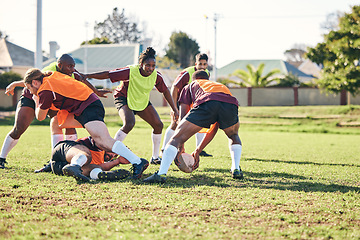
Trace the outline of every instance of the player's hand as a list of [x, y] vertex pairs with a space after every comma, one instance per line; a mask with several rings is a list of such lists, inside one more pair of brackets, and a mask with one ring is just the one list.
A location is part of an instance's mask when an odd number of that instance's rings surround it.
[[40, 105], [39, 104], [39, 97], [37, 95], [33, 94], [32, 97], [33, 101], [34, 99], [35, 105], [36, 106]]
[[105, 94], [112, 93], [112, 91], [107, 89], [98, 89], [96, 93], [99, 97], [107, 98], [108, 96]]
[[193, 171], [197, 169], [199, 166], [200, 159], [199, 152], [198, 154], [195, 150], [191, 155], [192, 155], [195, 161], [194, 165], [192, 167]]
[[177, 110], [175, 113], [172, 109], [170, 113], [172, 120], [172, 122], [177, 123], [179, 119], [179, 115]]
[[15, 87], [14, 84], [10, 84], [6, 87], [5, 94], [9, 95], [7, 96], [14, 95], [14, 91]]

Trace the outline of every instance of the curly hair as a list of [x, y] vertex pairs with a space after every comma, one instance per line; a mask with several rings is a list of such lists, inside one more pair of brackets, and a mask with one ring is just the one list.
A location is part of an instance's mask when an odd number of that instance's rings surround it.
[[147, 59], [155, 59], [155, 54], [156, 54], [155, 50], [151, 47], [149, 47], [141, 53], [139, 57], [139, 63], [140, 65], [144, 63]]

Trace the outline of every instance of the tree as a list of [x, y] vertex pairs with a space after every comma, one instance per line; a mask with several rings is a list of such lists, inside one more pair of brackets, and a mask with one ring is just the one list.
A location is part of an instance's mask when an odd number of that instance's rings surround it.
[[168, 45], [168, 50], [167, 48], [165, 57], [166, 56], [170, 59], [174, 60], [176, 62], [181, 64], [179, 65], [183, 68], [187, 67], [194, 63], [195, 55], [199, 53], [199, 46], [197, 42], [189, 37], [186, 33], [179, 31], [181, 32], [173, 32], [170, 38], [170, 41]]
[[280, 73], [280, 69], [274, 69], [272, 70], [264, 76], [262, 76], [265, 65], [266, 64], [262, 63], [256, 68], [251, 64], [246, 65], [247, 71], [241, 69], [235, 70], [232, 76], [235, 76], [243, 80], [248, 87], [265, 87], [269, 85], [271, 83], [277, 80], [276, 78], [272, 78], [275, 74]]
[[[112, 14], [107, 17], [104, 21], [99, 23], [95, 22], [94, 32], [95, 38], [102, 39], [107, 39], [111, 43], [139, 43], [142, 39], [142, 33], [139, 29], [138, 23], [130, 21], [125, 15], [125, 11], [123, 8], [120, 13], [117, 8], [114, 8]], [[98, 43], [95, 41], [96, 45]]]
[[304, 62], [305, 58], [306, 49], [306, 45], [304, 44], [296, 44], [290, 49], [285, 51], [284, 54], [286, 58], [286, 61], [296, 66], [297, 67], [302, 63]]
[[88, 41], [84, 41], [80, 44], [82, 45], [89, 44], [110, 44], [114, 42], [112, 42], [106, 37], [100, 37], [102, 38], [97, 37]]
[[345, 13], [339, 20], [338, 30], [333, 30], [324, 36], [324, 42], [318, 43], [316, 47], [310, 48], [306, 56], [312, 61], [323, 66], [321, 78], [317, 80], [318, 86], [331, 93], [338, 93], [345, 89], [354, 96], [360, 92], [360, 68], [359, 64], [360, 54], [360, 6], [352, 6], [352, 13]]
[[339, 30], [339, 22], [340, 18], [344, 16], [344, 13], [340, 12], [341, 11], [338, 11], [331, 13], [327, 15], [326, 20], [326, 21], [321, 24], [321, 28], [327, 32], [334, 30]]
[[11, 82], [18, 81], [22, 80], [22, 76], [20, 74], [10, 71], [11, 72], [7, 72], [0, 74], [0, 89], [5, 89]]
[[278, 82], [279, 83], [274, 86], [279, 87], [291, 87], [298, 86], [300, 85], [300, 81], [298, 76], [293, 74], [294, 73], [289, 72], [286, 76], [277, 80]]

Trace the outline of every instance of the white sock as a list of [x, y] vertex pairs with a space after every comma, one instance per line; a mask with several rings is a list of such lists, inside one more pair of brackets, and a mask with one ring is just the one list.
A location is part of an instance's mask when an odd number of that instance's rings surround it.
[[3, 145], [1, 151], [0, 157], [2, 158], [6, 158], [8, 154], [17, 143], [19, 139], [13, 139], [10, 135], [9, 133], [4, 140]]
[[101, 168], [94, 168], [90, 173], [90, 178], [95, 180], [98, 179], [98, 174], [103, 171]]
[[52, 134], [51, 136], [51, 140], [52, 148], [54, 148], [57, 143], [64, 140], [63, 134]]
[[159, 157], [160, 146], [161, 142], [162, 134], [156, 134], [152, 133], [152, 148], [153, 146], [152, 153], [152, 158], [155, 159]]
[[168, 146], [167, 144], [163, 153], [163, 156], [158, 173], [158, 175], [167, 174], [167, 172], [172, 162], [175, 158], [178, 152], [178, 150], [175, 146], [168, 144]]
[[231, 157], [232, 161], [231, 171], [234, 171], [236, 169], [240, 170], [240, 162], [242, 150], [242, 145], [238, 144], [234, 144], [229, 146], [230, 152]]
[[78, 165], [82, 167], [87, 161], [87, 157], [83, 154], [79, 154], [75, 155], [71, 160], [71, 163], [69, 164], [74, 165]]
[[116, 154], [125, 158], [132, 164], [137, 164], [141, 163], [141, 162], [140, 158], [129, 149], [121, 142], [120, 141], [116, 141], [113, 146], [112, 148], [112, 152], [116, 153]]
[[114, 139], [118, 141], [123, 142], [127, 135], [127, 134], [120, 129], [119, 129], [116, 134], [115, 133]]
[[164, 139], [163, 141], [162, 148], [160, 149], [164, 150], [166, 145], [169, 141], [172, 136], [174, 135], [175, 131], [169, 126], [166, 130], [164, 135]]
[[69, 135], [65, 135], [65, 140], [70, 140], [74, 141], [77, 140], [77, 134], [67, 134]]
[[198, 147], [200, 145], [206, 134], [207, 133], [201, 133], [197, 132], [195, 135], [196, 139], [196, 147]]

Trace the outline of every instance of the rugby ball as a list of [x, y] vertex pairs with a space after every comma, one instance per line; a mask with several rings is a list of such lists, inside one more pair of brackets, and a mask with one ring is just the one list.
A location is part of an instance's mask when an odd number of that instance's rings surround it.
[[181, 171], [185, 172], [186, 173], [190, 173], [194, 170], [192, 168], [195, 163], [195, 160], [192, 155], [184, 152], [184, 153], [179, 154], [177, 158], [175, 159], [175, 163]]

